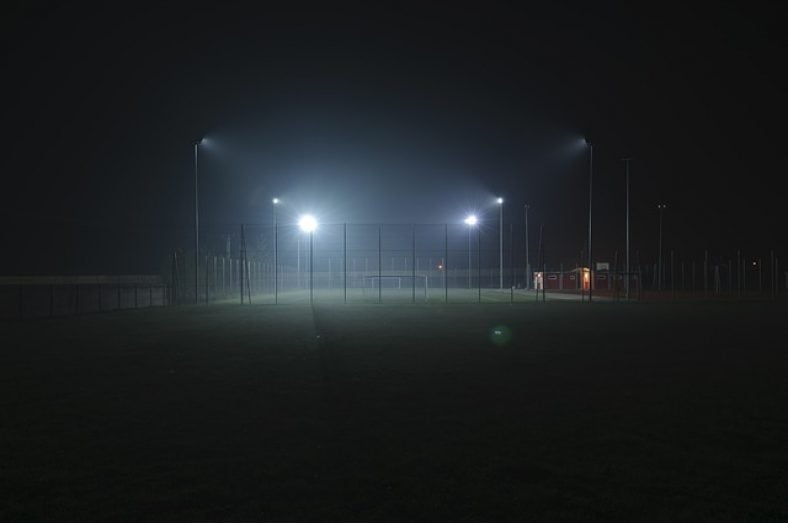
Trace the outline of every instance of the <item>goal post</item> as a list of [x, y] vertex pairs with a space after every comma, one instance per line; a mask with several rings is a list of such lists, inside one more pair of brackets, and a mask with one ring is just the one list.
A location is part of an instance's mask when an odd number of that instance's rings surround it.
[[388, 289], [396, 291], [398, 295], [405, 296], [418, 296], [426, 302], [429, 296], [428, 275], [365, 275], [363, 278], [363, 289], [364, 293]]

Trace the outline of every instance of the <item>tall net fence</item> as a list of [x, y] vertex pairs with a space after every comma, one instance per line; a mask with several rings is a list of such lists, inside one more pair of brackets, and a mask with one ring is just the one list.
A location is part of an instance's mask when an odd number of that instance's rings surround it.
[[518, 228], [504, 223], [502, 231], [496, 227], [470, 227], [458, 224], [322, 224], [313, 232], [304, 232], [295, 224], [253, 225], [205, 229], [197, 276], [188, 251], [173, 254], [172, 282], [175, 299], [203, 301], [234, 300], [246, 303], [365, 302], [426, 302], [519, 301], [534, 299], [534, 288], [558, 295], [583, 297], [591, 291], [595, 296], [618, 299], [718, 298], [731, 297], [775, 297], [788, 283], [779, 267], [779, 257], [773, 252], [720, 255], [701, 251], [690, 254], [667, 251], [652, 263], [642, 263], [639, 251], [632, 252], [629, 268], [618, 253], [589, 271], [581, 249], [573, 261], [557, 263], [543, 243], [531, 246], [528, 257]]
[[45, 224], [36, 229], [4, 236], [3, 244], [11, 246], [0, 259], [0, 318], [54, 316], [139, 307], [214, 302], [272, 304], [277, 303], [364, 303], [517, 302], [535, 299], [535, 288], [553, 298], [584, 299], [591, 292], [599, 299], [685, 300], [770, 299], [787, 296], [788, 274], [784, 252], [775, 249], [685, 250], [664, 249], [662, 253], [632, 248], [628, 265], [624, 251], [596, 250], [594, 268], [590, 271], [583, 246], [573, 251], [571, 240], [546, 235], [541, 242], [532, 229], [527, 251], [523, 224], [482, 224], [472, 227], [460, 224], [322, 224], [310, 234], [294, 224], [201, 224], [197, 243], [193, 226], [94, 224], [80, 226]]

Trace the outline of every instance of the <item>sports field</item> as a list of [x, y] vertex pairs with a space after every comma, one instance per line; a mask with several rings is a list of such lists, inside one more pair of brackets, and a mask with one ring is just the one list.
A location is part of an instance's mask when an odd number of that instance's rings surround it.
[[119, 520], [466, 521], [537, 520], [788, 521], [788, 357], [784, 303], [651, 304], [550, 301], [545, 303], [305, 305], [211, 305], [123, 311], [78, 317], [2, 324], [0, 370], [0, 520]]

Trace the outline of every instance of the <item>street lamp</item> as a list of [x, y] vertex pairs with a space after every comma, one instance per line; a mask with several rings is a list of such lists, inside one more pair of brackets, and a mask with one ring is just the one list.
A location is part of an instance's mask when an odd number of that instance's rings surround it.
[[503, 208], [504, 198], [499, 197], [495, 200], [499, 207], [499, 288], [503, 290]]
[[275, 228], [277, 224], [277, 207], [281, 202], [280, 198], [274, 197], [272, 200], [272, 206], [273, 224]]
[[478, 224], [478, 219], [476, 215], [471, 214], [465, 218], [464, 222], [468, 227], [468, 267], [467, 271], [468, 275], [468, 289], [472, 288], [471, 287], [471, 232], [472, 228]]
[[199, 146], [204, 144], [206, 140], [205, 138], [201, 138], [201, 139], [193, 142], [194, 158], [194, 244], [195, 248], [194, 257], [194, 265], [195, 275], [194, 279], [195, 283], [194, 289], [195, 297], [195, 303], [199, 302], [198, 294], [199, 282], [199, 221], [198, 198], [198, 152]]
[[299, 217], [298, 225], [302, 232], [309, 233], [309, 241], [310, 245], [309, 250], [309, 263], [310, 277], [309, 281], [310, 293], [310, 303], [313, 303], [313, 232], [318, 228], [318, 223], [314, 216], [307, 214]]
[[663, 279], [662, 262], [662, 249], [663, 213], [667, 206], [666, 204], [658, 204], [657, 207], [659, 211], [659, 225], [658, 248], [658, 290], [662, 290]]
[[591, 279], [589, 286], [589, 302], [592, 302], [592, 293], [594, 285], [592, 247], [592, 219], [593, 171], [593, 144], [588, 139], [584, 139], [585, 143], [589, 149], [589, 199], [588, 232], [588, 263]]

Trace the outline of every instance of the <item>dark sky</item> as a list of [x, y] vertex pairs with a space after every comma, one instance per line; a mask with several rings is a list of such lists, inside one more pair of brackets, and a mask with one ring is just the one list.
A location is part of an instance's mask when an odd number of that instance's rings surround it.
[[656, 244], [657, 202], [667, 202], [666, 227], [677, 250], [768, 248], [786, 244], [785, 191], [780, 188], [786, 165], [785, 11], [781, 6], [721, 5], [712, 9], [656, 3], [600, 6], [598, 2], [515, 8], [400, 5], [384, 7], [236, 9], [221, 5], [156, 8], [109, 2], [101, 9], [16, 2], [3, 15], [2, 211], [20, 249], [31, 254], [43, 229], [126, 231], [146, 227], [189, 227], [192, 210], [192, 140], [206, 134], [212, 141], [201, 162], [202, 217], [206, 225], [269, 221], [271, 195], [284, 197], [294, 210], [314, 210], [331, 222], [458, 222], [469, 208], [481, 209], [497, 194], [507, 198], [506, 220], [521, 221], [522, 203], [532, 203], [534, 223], [545, 223], [558, 250], [572, 253], [583, 247], [587, 208], [587, 155], [572, 144], [585, 135], [595, 143], [595, 241], [603, 258], [624, 245], [624, 156], [632, 157], [632, 244], [646, 252]]

